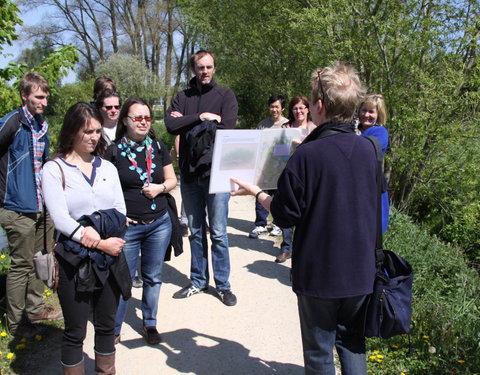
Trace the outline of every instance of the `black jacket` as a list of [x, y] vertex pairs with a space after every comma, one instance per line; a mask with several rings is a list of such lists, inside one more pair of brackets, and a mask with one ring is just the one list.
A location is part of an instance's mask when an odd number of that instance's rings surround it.
[[[288, 162], [278, 181], [278, 189], [271, 203], [271, 212], [277, 225], [281, 227], [296, 226], [293, 243], [292, 276], [292, 286], [295, 293], [318, 298], [344, 298], [369, 294], [372, 292], [375, 270], [375, 257], [377, 198], [376, 175], [377, 160], [375, 150], [371, 143], [363, 137], [359, 137], [349, 130], [350, 124], [323, 124], [313, 131], [298, 148]], [[344, 132], [327, 132], [334, 127], [340, 127]]]
[[[172, 134], [176, 135], [180, 134], [179, 159], [179, 163], [182, 176], [186, 182], [192, 182], [194, 178], [189, 171], [189, 150], [190, 146], [186, 139], [186, 135], [188, 131], [201, 124], [200, 113], [209, 112], [221, 116], [222, 122], [216, 125], [216, 129], [233, 129], [236, 125], [238, 110], [238, 104], [235, 96], [232, 90], [217, 85], [214, 80], [207, 84], [198, 84], [197, 78], [193, 77], [189, 84], [190, 87], [176, 95], [166, 113], [165, 122], [168, 131]], [[170, 115], [174, 111], [180, 112], [182, 116], [177, 118]]]
[[[123, 297], [127, 299], [131, 297], [131, 292], [132, 282], [124, 254], [122, 251], [119, 256], [115, 257], [99, 251], [82, 246], [81, 244], [68, 238], [61, 233], [54, 251], [60, 256], [73, 266], [78, 268], [75, 277], [77, 291], [91, 291], [105, 284], [110, 272], [112, 273], [121, 291]], [[113, 237], [123, 237], [126, 230], [126, 216], [115, 209], [109, 209], [107, 210], [100, 210], [88, 215], [83, 216], [77, 221], [84, 226], [92, 226], [99, 234], [102, 239]]]

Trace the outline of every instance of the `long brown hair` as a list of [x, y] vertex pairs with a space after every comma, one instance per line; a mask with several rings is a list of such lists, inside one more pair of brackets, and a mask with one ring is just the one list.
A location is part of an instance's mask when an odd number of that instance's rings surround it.
[[[70, 107], [65, 115], [58, 139], [58, 145], [55, 152], [55, 157], [64, 157], [72, 152], [75, 138], [79, 131], [85, 127], [85, 125], [89, 123], [92, 118], [98, 121], [102, 124], [103, 123], [103, 119], [100, 113], [89, 103], [79, 102]], [[101, 136], [93, 153], [95, 155], [102, 156], [106, 147], [106, 140]]]

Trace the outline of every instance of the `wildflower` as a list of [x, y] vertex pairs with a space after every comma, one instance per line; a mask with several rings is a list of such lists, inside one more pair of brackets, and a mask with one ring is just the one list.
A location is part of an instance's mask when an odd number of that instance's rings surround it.
[[375, 350], [374, 349], [373, 354], [378, 354], [381, 352], [377, 350]]
[[458, 360], [457, 363], [458, 363], [462, 364], [466, 362], [463, 360]]
[[428, 350], [430, 354], [435, 354], [436, 352], [436, 348], [432, 346], [430, 346]]
[[44, 295], [41, 297], [45, 299], [47, 297]]
[[427, 335], [425, 335], [421, 338], [425, 339], [429, 339], [429, 336]]
[[373, 356], [369, 356], [368, 359], [372, 361], [373, 361], [377, 358], [376, 357], [372, 355]]
[[7, 354], [7, 358], [10, 359], [12, 359], [14, 356], [14, 354], [10, 352], [10, 353]]
[[377, 359], [378, 364], [379, 363], [382, 363], [382, 359]]
[[27, 338], [23, 337], [23, 339], [22, 337], [20, 341], [23, 343], [26, 343], [27, 342]]
[[399, 349], [399, 345], [391, 345], [391, 348], [394, 349]]
[[1, 254], [0, 257], [2, 259], [6, 258], [6, 255], [5, 254]]
[[44, 292], [44, 293], [48, 293], [49, 291], [49, 289], [45, 289]]
[[383, 359], [385, 357], [382, 355], [377, 355], [376, 357], [379, 359]]
[[20, 344], [16, 345], [15, 349], [20, 350], [24, 349], [26, 346], [26, 345], [22, 343], [23, 344]]
[[49, 292], [45, 295], [49, 296], [53, 293]]
[[35, 335], [35, 337], [34, 337], [36, 341], [41, 341], [42, 340], [42, 336], [40, 335]]
[[399, 375], [406, 375], [406, 373], [405, 372], [401, 372], [401, 374]]
[[7, 333], [3, 331], [0, 333], [0, 336], [4, 337], [7, 336]]

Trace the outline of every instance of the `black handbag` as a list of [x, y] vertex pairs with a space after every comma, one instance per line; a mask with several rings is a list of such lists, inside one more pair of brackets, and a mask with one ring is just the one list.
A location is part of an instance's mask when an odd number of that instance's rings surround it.
[[381, 167], [383, 159], [378, 141], [372, 137], [366, 137], [374, 144], [377, 155], [377, 188], [378, 194], [377, 207], [377, 237], [375, 255], [376, 253], [376, 272], [373, 293], [367, 297], [364, 304], [363, 327], [363, 333], [365, 337], [378, 337], [384, 339], [397, 335], [409, 333], [412, 313], [412, 296], [413, 270], [411, 266], [405, 259], [391, 251], [383, 249], [381, 218], [381, 182], [383, 173]]

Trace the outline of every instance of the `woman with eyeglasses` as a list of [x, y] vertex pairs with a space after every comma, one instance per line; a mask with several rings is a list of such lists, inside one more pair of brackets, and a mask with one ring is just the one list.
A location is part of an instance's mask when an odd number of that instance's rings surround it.
[[121, 106], [121, 98], [119, 93], [113, 90], [107, 89], [100, 93], [97, 98], [95, 104], [97, 108], [101, 114], [103, 119], [103, 126], [102, 124], [105, 139], [108, 147], [115, 138], [118, 119]]
[[[156, 139], [152, 126], [151, 108], [143, 99], [133, 97], [126, 100], [120, 112], [115, 141], [107, 150], [107, 158], [116, 165], [124, 194], [128, 217], [130, 222], [124, 238], [126, 242], [124, 252], [133, 279], [139, 258], [141, 259], [141, 276], [143, 280], [143, 288], [141, 309], [143, 318], [143, 335], [149, 344], [158, 344], [161, 339], [156, 327], [159, 296], [162, 280], [162, 271], [166, 250], [170, 242], [172, 230], [172, 222], [167, 210], [167, 199], [166, 194], [176, 186], [177, 181], [167, 147], [161, 141]], [[121, 299], [116, 318], [116, 343], [120, 342], [121, 327], [126, 314], [127, 302]]]
[[308, 129], [309, 133], [315, 128], [315, 124], [310, 120], [309, 107], [309, 100], [303, 95], [296, 95], [290, 100], [288, 108], [289, 114], [289, 118], [288, 127]]
[[[387, 112], [383, 95], [379, 94], [368, 94], [361, 105], [358, 113], [359, 123], [358, 129], [361, 133], [362, 136], [374, 136], [379, 140], [381, 147], [383, 157], [388, 146], [389, 138], [388, 131], [384, 126], [386, 122]], [[385, 178], [382, 189], [382, 232], [385, 233], [388, 227], [389, 215], [389, 207], [388, 188]]]

